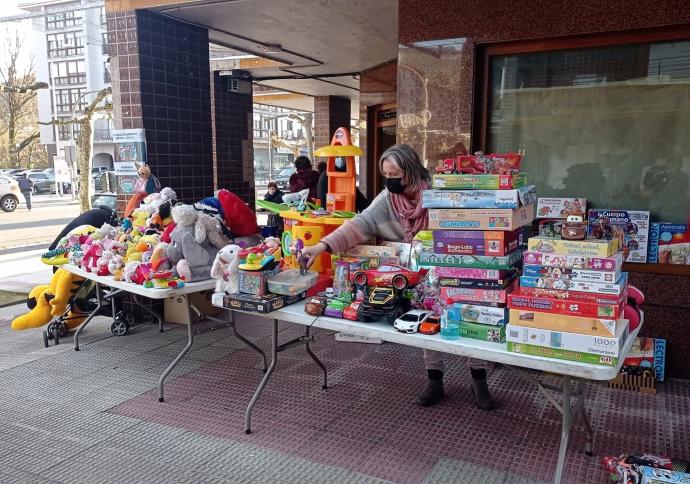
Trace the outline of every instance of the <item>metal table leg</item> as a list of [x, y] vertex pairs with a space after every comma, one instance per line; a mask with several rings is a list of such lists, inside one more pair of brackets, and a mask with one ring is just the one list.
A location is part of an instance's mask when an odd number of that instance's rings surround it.
[[570, 377], [564, 374], [562, 385], [562, 421], [561, 438], [554, 480], [554, 484], [560, 484], [562, 477], [568, 443], [572, 421], [571, 402], [571, 386]]
[[266, 373], [267, 371], [267, 358], [265, 352], [257, 346], [252, 342], [246, 338], [237, 331], [235, 317], [235, 312], [231, 310], [230, 313], [230, 325], [235, 336], [246, 345], [251, 348], [262, 356], [263, 362], [263, 372]]
[[325, 366], [312, 351], [310, 347], [309, 339], [310, 333], [310, 328], [311, 327], [307, 326], [305, 335], [307, 338], [305, 346], [308, 354], [323, 371], [323, 378], [322, 389], [327, 389], [327, 370]]
[[158, 313], [152, 310], [145, 305], [139, 300], [138, 296], [133, 294], [132, 297], [133, 302], [144, 311], [151, 315], [154, 318], [158, 320], [159, 326], [159, 331], [164, 333], [163, 321], [163, 317]]
[[578, 398], [575, 407], [581, 417], [585, 427], [586, 440], [585, 449], [585, 454], [590, 457], [593, 456], [593, 433], [589, 419], [586, 413], [585, 405], [585, 388], [584, 390], [585, 382], [582, 380], [577, 380], [577, 388]]
[[245, 415], [245, 434], [251, 434], [251, 413], [256, 403], [275, 368], [277, 360], [278, 346], [278, 320], [273, 318], [272, 329], [272, 342], [271, 361], [270, 365], [252, 398], [247, 408]]
[[188, 300], [188, 340], [187, 344], [159, 378], [159, 402], [164, 402], [164, 397], [163, 390], [164, 382], [168, 375], [191, 348], [193, 344], [194, 336], [193, 326], [194, 322], [193, 308], [189, 300], [189, 295], [184, 295]]
[[97, 282], [95, 286], [96, 290], [97, 306], [77, 329], [74, 335], [74, 350], [79, 352], [79, 335], [82, 331], [99, 312], [101, 308], [103, 303], [101, 297], [100, 288], [100, 284]]

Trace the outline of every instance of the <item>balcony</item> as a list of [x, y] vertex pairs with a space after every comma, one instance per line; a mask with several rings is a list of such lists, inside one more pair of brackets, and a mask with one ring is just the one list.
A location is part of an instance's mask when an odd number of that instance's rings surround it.
[[109, 129], [94, 129], [94, 141], [99, 142], [111, 142], [112, 140], [112, 131]]
[[59, 86], [79, 84], [86, 84], [86, 73], [79, 73], [77, 74], [72, 74], [67, 76], [57, 77], [53, 78], [53, 83], [55, 86]]
[[72, 47], [58, 48], [50, 49], [48, 54], [50, 59], [51, 58], [69, 57], [72, 56], [83, 55], [84, 49], [82, 45], [77, 47]]

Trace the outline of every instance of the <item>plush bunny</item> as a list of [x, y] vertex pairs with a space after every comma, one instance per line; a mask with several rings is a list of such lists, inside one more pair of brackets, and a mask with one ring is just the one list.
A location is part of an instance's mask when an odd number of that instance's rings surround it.
[[217, 293], [234, 293], [239, 291], [239, 268], [241, 247], [232, 243], [222, 248], [217, 254], [211, 268], [211, 276], [217, 280], [215, 291]]

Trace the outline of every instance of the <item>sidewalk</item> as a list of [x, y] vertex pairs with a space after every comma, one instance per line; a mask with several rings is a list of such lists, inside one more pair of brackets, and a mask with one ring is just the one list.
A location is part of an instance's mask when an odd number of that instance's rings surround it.
[[[492, 372], [489, 382], [499, 407], [491, 414], [474, 409], [464, 359], [447, 357], [446, 400], [436, 408], [422, 409], [413, 404], [413, 393], [425, 383], [421, 352], [393, 344], [373, 345], [335, 342], [329, 332], [319, 331], [314, 349], [329, 369], [329, 390], [320, 389], [320, 371], [299, 347], [283, 353], [275, 373], [254, 411], [252, 435], [243, 433], [243, 412], [262, 376], [259, 359], [226, 329], [197, 336], [194, 346], [167, 381], [165, 403], [157, 402], [156, 386], [159, 375], [186, 343], [186, 326], [175, 326], [161, 334], [153, 324], [136, 325], [126, 337], [111, 336], [108, 318], [99, 317], [84, 331], [80, 353], [73, 351], [69, 337], [61, 345], [43, 349], [39, 330], [11, 332], [8, 323], [23, 307], [0, 309], [0, 443], [0, 482], [62, 483], [123, 482], [170, 483], [232, 482], [425, 483], [539, 483], [551, 480], [560, 436], [559, 417], [535, 391], [510, 372], [500, 368]], [[566, 483], [610, 483], [600, 465], [600, 456], [631, 451], [659, 453], [682, 457], [690, 456], [690, 382], [666, 381], [656, 398], [607, 388], [604, 384], [588, 384], [588, 407], [595, 433], [594, 458], [582, 454], [583, 437], [575, 428], [566, 466]], [[267, 351], [270, 344], [269, 321], [244, 314], [238, 318], [238, 329]], [[301, 334], [300, 328], [285, 324], [280, 337], [282, 342]]]

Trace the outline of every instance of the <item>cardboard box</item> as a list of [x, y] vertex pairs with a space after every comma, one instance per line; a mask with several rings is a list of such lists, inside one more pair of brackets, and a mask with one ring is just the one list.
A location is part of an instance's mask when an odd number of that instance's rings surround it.
[[506, 339], [505, 326], [490, 326], [462, 321], [457, 322], [459, 326], [459, 333], [461, 338], [466, 338], [473, 339], [495, 343], [505, 343]]
[[508, 310], [504, 308], [495, 307], [464, 303], [455, 303], [449, 311], [449, 318], [456, 321], [463, 321], [471, 323], [494, 326], [504, 326], [508, 320]]
[[523, 275], [531, 277], [547, 277], [566, 279], [575, 281], [596, 282], [602, 282], [613, 283], [619, 279], [621, 274], [620, 269], [612, 271], [599, 271], [580, 269], [565, 268], [526, 264], [523, 267]]
[[596, 336], [603, 336], [608, 337], [615, 336], [620, 326], [625, 320], [621, 317], [617, 319], [594, 318], [558, 315], [544, 312], [516, 309], [510, 309], [509, 318], [511, 324], [527, 327]]
[[648, 262], [653, 263], [657, 263], [679, 265], [690, 265], [690, 225], [684, 224], [653, 223], [650, 232], [649, 251]]
[[606, 258], [612, 256], [619, 248], [617, 239], [608, 240], [602, 239], [570, 240], [565, 240], [558, 238], [550, 238], [538, 236], [529, 238], [528, 243], [528, 251], [533, 252], [540, 252], [561, 255], [569, 255], [585, 257], [602, 257]]
[[625, 262], [638, 263], [643, 263], [647, 261], [650, 215], [648, 211], [631, 211], [590, 209], [588, 213], [588, 233], [590, 237], [601, 239], [617, 239], [619, 248], [624, 252]]
[[513, 209], [536, 202], [536, 188], [533, 184], [516, 189], [508, 190], [457, 190], [439, 189], [425, 190], [423, 193], [422, 204], [424, 208], [458, 208], [462, 209], [477, 208], [484, 209], [507, 208]]
[[551, 278], [540, 278], [524, 276], [520, 277], [520, 287], [534, 287], [554, 289], [566, 291], [572, 291], [602, 294], [621, 295], [627, 288], [628, 273], [624, 272], [615, 283], [602, 283], [575, 281], [563, 279]]
[[533, 264], [545, 266], [566, 268], [609, 271], [618, 270], [622, 269], [623, 259], [623, 254], [620, 250], [609, 257], [587, 257], [572, 255], [562, 255], [540, 252], [534, 252], [526, 251], [523, 255], [524, 264]]
[[468, 230], [491, 230], [512, 231], [530, 223], [534, 220], [536, 205], [532, 204], [515, 209], [429, 209], [429, 229]]
[[637, 337], [623, 363], [623, 367], [636, 367], [653, 369], [655, 377], [659, 381], [663, 381], [665, 377], [665, 362], [666, 340], [661, 338]]
[[626, 320], [618, 326], [615, 336], [596, 336], [521, 326], [511, 323], [506, 326], [506, 335], [507, 341], [565, 350], [619, 358], [628, 334], [628, 325]]
[[226, 308], [250, 312], [267, 313], [277, 310], [306, 298], [306, 292], [297, 295], [289, 296], [270, 294], [263, 296], [259, 296], [241, 293], [235, 293], [223, 296], [223, 306]]
[[446, 301], [450, 298], [454, 302], [484, 303], [497, 304], [505, 304], [507, 301], [507, 296], [514, 288], [516, 284], [512, 284], [503, 290], [489, 289], [455, 288], [447, 287], [440, 287], [440, 297], [442, 301]]
[[359, 245], [356, 245], [343, 254], [348, 257], [378, 258], [395, 257], [397, 254], [397, 248], [390, 246]]
[[272, 270], [254, 271], [239, 270], [239, 292], [262, 296], [268, 293], [267, 283], [267, 279], [272, 276], [277, 274], [280, 270], [276, 268]]
[[585, 218], [586, 212], [586, 198], [547, 198], [539, 197], [537, 204], [537, 218], [543, 218], [566, 219], [571, 215], [579, 215]]
[[436, 174], [432, 176], [432, 184], [433, 188], [448, 189], [470, 189], [501, 190], [516, 189], [527, 185], [527, 177], [525, 173], [519, 173], [512, 175], [476, 174]]
[[525, 296], [544, 297], [566, 300], [572, 300], [582, 302], [601, 304], [624, 304], [627, 299], [627, 290], [619, 295], [602, 294], [552, 289], [546, 288], [532, 288], [531, 287], [520, 287], [520, 293]]
[[652, 375], [638, 375], [619, 373], [616, 377], [608, 382], [608, 388], [621, 389], [629, 391], [635, 391], [645, 395], [656, 395], [657, 393], [656, 385], [657, 381]]
[[522, 239], [523, 233], [521, 229], [513, 231], [469, 231], [437, 230], [433, 231], [434, 251], [437, 254], [484, 255], [491, 255], [502, 256], [512, 252], [519, 248], [522, 243]]
[[581, 352], [568, 351], [563, 349], [544, 347], [519, 343], [509, 342], [507, 344], [507, 350], [510, 352], [551, 358], [577, 362], [608, 366], [617, 366], [619, 358], [607, 356], [603, 356]]
[[198, 292], [185, 295], [180, 295], [167, 298], [164, 301], [164, 318], [167, 323], [189, 324], [189, 306], [188, 301], [191, 301], [191, 304], [200, 311], [203, 316], [216, 316], [220, 311], [212, 302], [213, 290]]
[[417, 264], [421, 266], [440, 266], [465, 268], [488, 269], [506, 270], [514, 268], [515, 265], [519, 263], [522, 258], [522, 251], [518, 250], [505, 256], [483, 256], [461, 255], [446, 255], [434, 254], [430, 252], [422, 252], [417, 255]]
[[433, 271], [436, 277], [441, 278], [457, 278], [476, 279], [495, 280], [506, 279], [510, 275], [514, 274], [515, 270], [487, 269], [478, 269], [455, 267], [451, 267], [437, 266]]
[[504, 289], [513, 282], [516, 277], [516, 273], [512, 273], [508, 278], [504, 279], [489, 280], [483, 279], [450, 278], [439, 278], [439, 286], [444, 287], [454, 287], [458, 288], [460, 287], [476, 289]]
[[641, 466], [642, 476], [641, 484], [690, 484], [690, 474], [671, 470], [654, 468], [647, 466]]
[[525, 294], [523, 287], [511, 293], [508, 297], [508, 307], [512, 309], [529, 310], [561, 315], [598, 318], [617, 319], [623, 314], [623, 310], [625, 305], [624, 301], [601, 304], [595, 302], [581, 301], [573, 299], [562, 299], [540, 296], [530, 296]]

